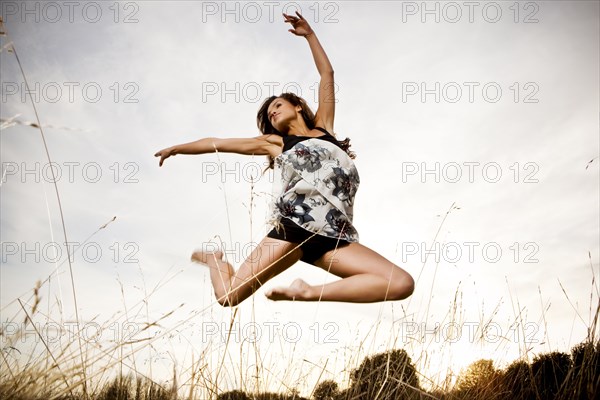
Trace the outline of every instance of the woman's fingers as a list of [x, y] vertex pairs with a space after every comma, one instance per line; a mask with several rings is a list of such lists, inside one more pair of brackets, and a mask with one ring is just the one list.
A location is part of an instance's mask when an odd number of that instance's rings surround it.
[[286, 22], [296, 22], [300, 20], [304, 20], [304, 19], [301, 14], [297, 11], [296, 10], [296, 15], [297, 13], [298, 17], [296, 17], [292, 15], [288, 15], [284, 13], [283, 14], [283, 15], [286, 19], [285, 23]]
[[296, 17], [292, 15], [290, 15], [283, 13], [283, 15], [289, 18], [298, 19], [304, 19], [302, 15], [296, 10], [295, 12], [298, 17]]
[[161, 156], [161, 159], [159, 163], [159, 167], [162, 166], [162, 165], [166, 159], [170, 157], [170, 155], [168, 154]]
[[310, 27], [302, 15], [296, 10], [298, 17], [290, 15], [283, 13], [282, 14], [286, 20], [283, 22], [290, 23], [294, 29], [287, 30], [297, 36], [304, 36], [310, 31]]
[[166, 149], [165, 149], [158, 152], [153, 156], [158, 157], [160, 157], [159, 163], [159, 167], [161, 167], [165, 159], [171, 156], [170, 152]]

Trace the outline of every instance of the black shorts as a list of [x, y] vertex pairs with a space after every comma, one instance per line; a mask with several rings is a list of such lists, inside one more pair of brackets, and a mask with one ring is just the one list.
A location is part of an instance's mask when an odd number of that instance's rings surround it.
[[347, 246], [349, 242], [345, 240], [328, 237], [311, 232], [299, 226], [288, 218], [282, 217], [280, 226], [278, 231], [274, 227], [267, 235], [267, 237], [278, 239], [297, 244], [303, 243], [300, 247], [303, 253], [301, 260], [307, 263], [314, 264], [315, 261], [321, 257], [327, 252], [336, 248]]

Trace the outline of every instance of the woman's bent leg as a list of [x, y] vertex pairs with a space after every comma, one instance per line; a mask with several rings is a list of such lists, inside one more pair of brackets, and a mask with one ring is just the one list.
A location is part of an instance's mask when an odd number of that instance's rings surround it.
[[358, 243], [351, 243], [347, 246], [329, 251], [316, 261], [315, 265], [342, 278], [343, 279], [323, 285], [312, 286], [299, 279], [293, 282], [291, 286], [286, 288], [277, 288], [270, 291], [269, 297], [274, 300], [334, 301], [364, 303], [376, 302], [390, 300], [403, 300], [412, 294], [414, 289], [414, 281], [410, 274], [384, 257], [367, 247]]
[[288, 268], [300, 259], [302, 252], [297, 244], [292, 243], [272, 238], [265, 237], [242, 264], [236, 273], [229, 263], [222, 261], [222, 252], [205, 252], [197, 251], [192, 254], [192, 260], [209, 265], [211, 280], [217, 300], [222, 306], [233, 306], [237, 305], [250, 296], [262, 285], [270, 279]]

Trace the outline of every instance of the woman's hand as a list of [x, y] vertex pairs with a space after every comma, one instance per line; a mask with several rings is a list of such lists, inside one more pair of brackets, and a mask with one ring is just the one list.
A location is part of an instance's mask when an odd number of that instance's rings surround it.
[[159, 151], [155, 154], [155, 157], [160, 157], [159, 166], [160, 167], [161, 167], [165, 159], [169, 158], [170, 156], [174, 156], [176, 155], [174, 147], [170, 147]]
[[284, 18], [286, 23], [291, 23], [294, 29], [289, 29], [288, 31], [298, 36], [302, 36], [306, 37], [314, 32], [307, 22], [298, 11], [296, 11], [297, 17], [283, 13]]

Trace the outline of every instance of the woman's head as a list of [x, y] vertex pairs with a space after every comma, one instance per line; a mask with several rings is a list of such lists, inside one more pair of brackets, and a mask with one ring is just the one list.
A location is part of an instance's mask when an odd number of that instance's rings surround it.
[[[257, 114], [257, 125], [262, 134], [275, 134], [281, 136], [286, 136], [291, 120], [297, 120], [300, 115], [309, 130], [315, 129], [315, 115], [308, 106], [305, 100], [293, 93], [283, 93], [279, 96], [272, 96], [266, 99], [261, 106]], [[338, 142], [343, 150], [353, 159], [355, 158], [355, 153], [349, 150], [350, 144], [350, 138]], [[274, 168], [274, 159], [269, 156], [269, 168]], [[334, 132], [330, 133], [335, 136]]]
[[307, 104], [305, 100], [293, 93], [283, 93], [279, 96], [272, 96], [265, 100], [261, 106], [257, 114], [257, 124], [260, 131], [264, 134], [277, 134], [281, 136], [286, 135], [291, 121], [296, 120], [300, 116], [306, 125], [308, 129], [314, 129], [314, 114]]

